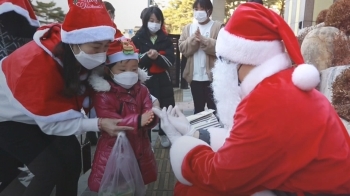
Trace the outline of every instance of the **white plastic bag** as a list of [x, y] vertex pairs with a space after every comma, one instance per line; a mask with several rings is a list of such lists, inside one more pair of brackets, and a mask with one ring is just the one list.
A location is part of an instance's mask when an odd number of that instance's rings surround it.
[[146, 194], [146, 190], [140, 170], [135, 156], [132, 148], [124, 132], [120, 132], [109, 157], [101, 183], [98, 194], [100, 196], [143, 196]]

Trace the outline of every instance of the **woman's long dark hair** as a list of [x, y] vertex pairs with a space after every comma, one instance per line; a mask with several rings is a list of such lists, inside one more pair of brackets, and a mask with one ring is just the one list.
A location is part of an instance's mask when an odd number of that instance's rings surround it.
[[161, 23], [161, 27], [163, 27], [164, 23], [164, 17], [162, 11], [157, 7], [149, 7], [146, 11], [142, 19], [142, 26], [141, 28], [150, 35], [150, 33], [148, 29], [148, 23], [150, 18], [153, 13], [156, 17]]
[[79, 95], [81, 92], [81, 82], [79, 78], [79, 69], [82, 69], [81, 68], [75, 57], [69, 44], [68, 44], [61, 42], [56, 47], [53, 53], [53, 54], [61, 60], [63, 64], [63, 72], [64, 88], [63, 95], [69, 98]]

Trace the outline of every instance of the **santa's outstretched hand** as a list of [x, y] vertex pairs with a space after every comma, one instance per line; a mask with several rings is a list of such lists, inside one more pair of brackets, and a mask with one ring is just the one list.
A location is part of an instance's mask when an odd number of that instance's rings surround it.
[[183, 135], [193, 135], [193, 131], [190, 123], [187, 119], [185, 115], [183, 114], [178, 106], [175, 106], [174, 108], [171, 106], [169, 106], [167, 110], [169, 122], [176, 128], [178, 132], [179, 132]]
[[[169, 117], [167, 112], [167, 108], [165, 107], [161, 110], [158, 108], [154, 108], [156, 107], [152, 108], [152, 109], [154, 113], [155, 114], [160, 118], [161, 126], [161, 127], [166, 134], [169, 139], [171, 143], [173, 143], [179, 138], [183, 135], [182, 134], [176, 130], [176, 129], [171, 122], [170, 124], [169, 118], [167, 117]], [[169, 112], [171, 112], [170, 110]]]

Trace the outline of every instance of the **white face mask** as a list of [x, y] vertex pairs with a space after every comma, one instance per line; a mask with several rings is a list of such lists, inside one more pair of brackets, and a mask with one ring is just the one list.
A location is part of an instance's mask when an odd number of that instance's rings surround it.
[[137, 83], [138, 79], [138, 74], [134, 72], [127, 71], [119, 74], [114, 74], [111, 72], [114, 76], [113, 79], [115, 83], [126, 89], [129, 89]]
[[[95, 54], [87, 54], [83, 51], [80, 48], [78, 44], [78, 47], [80, 51], [78, 54], [74, 54], [78, 62], [87, 69], [89, 70], [93, 69], [98, 66], [102, 64], [106, 61], [106, 56], [107, 58], [106, 52], [99, 53]], [[72, 52], [73, 50], [71, 46]]]
[[194, 18], [200, 23], [205, 22], [208, 18], [207, 12], [202, 10], [198, 11], [194, 11]]
[[161, 26], [161, 24], [160, 23], [148, 22], [148, 30], [149, 28], [150, 32], [155, 33], [160, 30]]

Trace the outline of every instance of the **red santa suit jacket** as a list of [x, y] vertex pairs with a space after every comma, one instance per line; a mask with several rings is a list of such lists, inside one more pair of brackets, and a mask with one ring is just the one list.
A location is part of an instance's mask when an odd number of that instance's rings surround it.
[[[303, 193], [350, 194], [350, 140], [347, 132], [337, 114], [329, 102], [320, 92], [313, 90], [306, 92], [295, 86], [291, 80], [293, 69], [284, 55], [278, 55], [268, 64], [263, 64], [252, 70], [247, 76], [241, 85], [243, 99], [238, 106], [234, 118], [234, 124], [226, 140], [222, 140], [226, 133], [209, 129], [211, 136], [211, 144], [218, 148], [217, 153], [205, 142], [189, 136], [184, 136], [175, 141], [170, 151], [171, 163], [175, 174], [179, 182], [175, 188], [175, 196], [181, 196], [191, 195], [214, 196], [249, 195], [264, 190], [278, 190], [296, 193]], [[225, 141], [221, 146], [216, 141]], [[262, 71], [270, 68], [270, 73]]]

